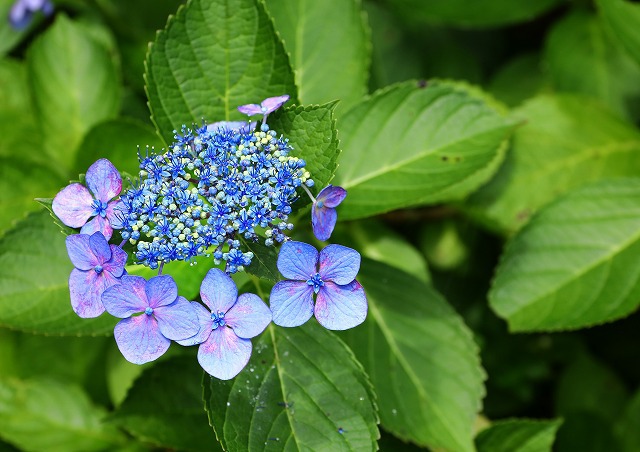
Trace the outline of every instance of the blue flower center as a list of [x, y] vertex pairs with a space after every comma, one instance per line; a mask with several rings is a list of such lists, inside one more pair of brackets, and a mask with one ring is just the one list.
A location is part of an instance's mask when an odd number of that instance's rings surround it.
[[317, 208], [322, 208], [324, 205], [325, 204], [321, 201], [319, 199], [316, 203]]
[[149, 316], [153, 314], [153, 308], [149, 307], [147, 307], [144, 312], [145, 314]]
[[93, 215], [99, 215], [104, 218], [106, 217], [107, 211], [107, 203], [103, 202], [99, 200], [95, 199], [92, 203], [91, 207], [93, 208]]
[[95, 272], [99, 274], [102, 273], [103, 269], [104, 268], [100, 265], [96, 265], [94, 268]]
[[214, 330], [225, 325], [226, 323], [224, 319], [224, 313], [220, 311], [216, 313], [212, 312], [211, 314], [211, 318], [213, 321], [212, 326], [212, 330]]
[[309, 280], [307, 280], [307, 284], [311, 286], [313, 286], [314, 293], [318, 293], [320, 289], [320, 288], [324, 286], [324, 283], [322, 279], [319, 274], [320, 273], [316, 273], [316, 274], [311, 276]]

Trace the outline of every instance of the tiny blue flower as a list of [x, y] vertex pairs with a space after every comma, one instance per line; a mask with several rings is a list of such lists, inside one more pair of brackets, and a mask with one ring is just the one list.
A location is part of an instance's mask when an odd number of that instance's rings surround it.
[[225, 380], [235, 377], [247, 364], [251, 356], [252, 346], [250, 339], [261, 333], [271, 321], [271, 311], [256, 294], [245, 293], [238, 296], [238, 290], [232, 279], [219, 269], [211, 269], [204, 278], [200, 291], [201, 298], [207, 307], [195, 302], [192, 303], [197, 313], [200, 326], [199, 333], [188, 339], [177, 342], [186, 346], [199, 344], [198, 360], [204, 370], [214, 377]]
[[[360, 264], [360, 256], [358, 252], [350, 248], [335, 244], [327, 246], [319, 253], [313, 246], [300, 242], [290, 241], [283, 244], [278, 256], [277, 263], [278, 269], [287, 280], [278, 282], [273, 288], [270, 297], [270, 305], [273, 315], [273, 322], [279, 326], [292, 327], [302, 325], [314, 315], [321, 325], [330, 330], [344, 330], [357, 326], [365, 320], [368, 307], [363, 287], [355, 280]], [[315, 307], [313, 298], [316, 293]]]
[[114, 336], [118, 347], [125, 358], [135, 364], [141, 364], [155, 360], [167, 351], [171, 340], [179, 340], [188, 338], [198, 333], [199, 326], [194, 306], [184, 298], [178, 295], [176, 283], [171, 276], [165, 275], [157, 276], [147, 281], [143, 277], [124, 275], [119, 284], [113, 286], [103, 292], [102, 301], [108, 313], [122, 319], [115, 327]]
[[52, 14], [54, 9], [53, 5], [50, 0], [17, 0], [13, 5], [9, 13], [9, 21], [12, 27], [19, 30], [27, 27], [30, 23], [35, 12], [39, 11], [48, 16]]

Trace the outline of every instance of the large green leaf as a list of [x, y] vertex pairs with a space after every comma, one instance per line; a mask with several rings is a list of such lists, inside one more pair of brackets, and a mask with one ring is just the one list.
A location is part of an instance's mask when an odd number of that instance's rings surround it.
[[512, 147], [504, 163], [492, 181], [469, 198], [466, 205], [471, 213], [479, 217], [493, 228], [505, 232], [513, 232], [526, 223], [534, 212], [567, 190], [601, 178], [636, 175], [640, 170], [640, 134], [637, 129], [605, 110], [598, 104], [583, 98], [566, 95], [562, 96], [540, 96], [531, 100], [514, 112], [514, 116], [524, 118], [526, 123], [515, 132], [512, 142]]
[[[299, 99], [303, 104], [317, 104], [339, 99], [340, 111], [344, 112], [366, 94], [371, 50], [368, 27], [361, 8], [360, 0], [266, 0], [267, 8], [274, 18], [276, 27], [282, 37], [285, 49], [289, 53], [295, 73]], [[327, 21], [330, 17], [330, 27]]]
[[488, 428], [479, 433], [475, 440], [478, 452], [551, 452], [556, 432], [562, 422], [559, 420], [543, 421], [523, 420], [508, 420], [493, 424]]
[[14, 444], [22, 450], [59, 452], [78, 451], [98, 451], [123, 447], [126, 440], [118, 430], [103, 423], [105, 412], [102, 408], [93, 405], [81, 388], [72, 384], [42, 377], [26, 380], [4, 377], [0, 377], [0, 437]]
[[68, 258], [64, 237], [49, 214], [45, 210], [30, 214], [0, 239], [0, 325], [29, 332], [62, 335], [98, 335], [111, 334], [117, 319], [106, 314], [94, 319], [80, 319], [71, 308], [68, 284], [68, 279], [73, 266]]
[[407, 82], [379, 91], [349, 111], [341, 118], [340, 135], [343, 153], [340, 166], [336, 174], [336, 184], [346, 188], [349, 193], [342, 206], [340, 219], [365, 217], [399, 208], [454, 200], [466, 196], [491, 176], [504, 156], [504, 147], [500, 146], [514, 127], [514, 123], [504, 118], [485, 96], [470, 87], [449, 82], [433, 81], [425, 86], [419, 82]]
[[540, 331], [573, 329], [610, 321], [627, 315], [638, 307], [640, 298], [640, 178], [603, 181], [575, 190], [543, 209], [508, 243], [497, 270], [489, 296], [490, 305], [498, 315], [507, 321], [512, 331]]
[[412, 276], [392, 267], [364, 259], [358, 279], [365, 288], [369, 304], [369, 313], [365, 324], [344, 333], [347, 341], [373, 381], [383, 428], [401, 438], [435, 449], [462, 451], [473, 450], [473, 425], [484, 394], [484, 372], [480, 365], [477, 347], [473, 340], [471, 332], [444, 299], [429, 286]]
[[615, 431], [622, 447], [622, 452], [634, 452], [640, 449], [640, 431], [637, 427], [640, 423], [640, 391], [638, 391], [628, 400], [628, 404], [624, 412], [616, 425], [616, 429]]
[[386, 0], [389, 5], [394, 7], [409, 20], [417, 20], [473, 27], [484, 27], [501, 25], [530, 20], [550, 9], [563, 0], [540, 0], [531, 2], [506, 0], [476, 0], [472, 1], [464, 0]]
[[636, 3], [620, 0], [596, 0], [600, 15], [608, 31], [626, 50], [630, 56], [634, 58], [637, 63], [640, 64], [640, 6]]
[[255, 343], [252, 357], [246, 368], [233, 380], [225, 381], [205, 377], [205, 401], [210, 421], [225, 449], [231, 451], [276, 450], [355, 450], [360, 451], [377, 449], [376, 441], [378, 437], [377, 420], [370, 383], [362, 368], [346, 345], [334, 335], [312, 320], [302, 327], [287, 329], [271, 325]]
[[175, 17], [170, 18], [165, 30], [159, 33], [147, 56], [145, 77], [147, 94], [153, 119], [161, 135], [167, 143], [172, 143], [175, 129], [179, 130], [183, 124], [188, 126], [195, 123], [245, 119], [243, 115], [236, 110], [237, 106], [249, 103], [260, 103], [265, 97], [289, 94], [295, 103], [297, 96], [293, 72], [281, 41], [274, 30], [272, 21], [260, 0], [194, 0], [179, 9]]
[[84, 27], [75, 24], [63, 15], [59, 15], [54, 25], [31, 45], [27, 57], [28, 74], [33, 94], [35, 110], [44, 139], [44, 148], [55, 163], [68, 172], [71, 168], [79, 145], [86, 131], [97, 123], [115, 116], [119, 108], [121, 92], [116, 68], [107, 49], [93, 38]]
[[548, 35], [546, 44], [545, 61], [552, 84], [558, 91], [582, 94], [598, 99], [620, 115], [632, 118], [639, 118], [640, 111], [640, 66], [615, 45], [611, 41], [596, 16], [585, 12], [575, 12], [556, 24]]
[[127, 397], [117, 410], [109, 417], [110, 421], [123, 428], [136, 437], [155, 445], [173, 448], [179, 450], [221, 450], [209, 425], [202, 399], [202, 376], [203, 372], [194, 355], [173, 358], [146, 369], [138, 378], [128, 393]]
[[[516, 107], [528, 99], [542, 92], [549, 91], [550, 87], [547, 74], [543, 72], [540, 57], [537, 53], [519, 55], [511, 60], [506, 62], [494, 75], [487, 89], [497, 98], [511, 107]], [[517, 83], [513, 82], [517, 79]]]

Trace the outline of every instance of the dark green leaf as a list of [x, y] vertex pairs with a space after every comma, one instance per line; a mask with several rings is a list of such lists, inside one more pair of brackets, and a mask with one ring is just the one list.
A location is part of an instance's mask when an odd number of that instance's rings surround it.
[[369, 313], [365, 324], [345, 333], [346, 339], [372, 379], [377, 396], [382, 427], [400, 438], [436, 449], [463, 451], [473, 451], [473, 425], [484, 394], [483, 382], [485, 375], [479, 361], [478, 350], [470, 331], [443, 298], [425, 283], [395, 268], [365, 259], [358, 278], [365, 289], [369, 304]]
[[[527, 99], [550, 89], [550, 84], [547, 76], [542, 70], [540, 58], [539, 54], [525, 54], [517, 57], [509, 61], [499, 69], [492, 79], [488, 89], [495, 97], [512, 107], [518, 106]], [[519, 81], [514, 84], [514, 80]]]
[[504, 118], [495, 107], [495, 103], [482, 93], [467, 86], [449, 82], [433, 81], [425, 87], [417, 82], [403, 83], [378, 92], [349, 111], [341, 118], [340, 135], [343, 152], [340, 166], [336, 174], [336, 184], [346, 188], [349, 194], [341, 206], [340, 219], [360, 218], [400, 208], [460, 199], [476, 189], [494, 173], [504, 156], [505, 147], [501, 145], [514, 127], [514, 123]]
[[637, 63], [640, 64], [640, 5], [632, 2], [620, 0], [596, 0], [600, 15], [608, 31], [626, 50], [630, 56], [634, 58]]
[[558, 420], [544, 421], [522, 420], [508, 420], [495, 423], [488, 428], [479, 433], [475, 440], [478, 452], [551, 452], [556, 432], [563, 421]]
[[615, 431], [622, 447], [622, 452], [634, 452], [640, 449], [640, 431], [637, 427], [640, 423], [640, 391], [637, 391], [629, 401], [627, 407], [617, 423]]
[[147, 56], [145, 78], [152, 118], [166, 143], [173, 142], [174, 130], [179, 130], [183, 124], [189, 126], [195, 123], [245, 119], [236, 109], [240, 105], [260, 102], [266, 97], [287, 94], [296, 102], [297, 96], [293, 73], [283, 46], [261, 1], [255, 0], [194, 0], [179, 9], [175, 17], [171, 18], [164, 31], [159, 33]]
[[490, 305], [498, 315], [507, 321], [512, 331], [543, 331], [581, 328], [623, 317], [637, 308], [640, 301], [640, 187], [640, 179], [620, 179], [599, 182], [573, 191], [543, 209], [508, 243], [497, 270], [489, 296]]
[[205, 401], [210, 420], [225, 449], [231, 451], [262, 450], [377, 450], [376, 440], [379, 436], [371, 386], [365, 373], [348, 348], [334, 335], [312, 320], [299, 328], [282, 328], [271, 325], [255, 343], [252, 357], [246, 368], [233, 380], [205, 379]]
[[269, 247], [259, 242], [245, 242], [246, 249], [254, 254], [251, 264], [245, 268], [246, 272], [273, 282], [277, 282], [281, 279], [279, 271], [277, 267], [277, 258], [278, 254], [274, 246]]

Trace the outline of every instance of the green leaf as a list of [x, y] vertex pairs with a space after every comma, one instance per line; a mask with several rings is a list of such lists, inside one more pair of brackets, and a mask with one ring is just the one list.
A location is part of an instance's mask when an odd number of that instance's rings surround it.
[[32, 89], [36, 115], [44, 138], [44, 149], [57, 165], [69, 172], [84, 134], [94, 125], [117, 114], [120, 100], [120, 88], [116, 68], [107, 50], [90, 35], [84, 27], [75, 24], [63, 15], [58, 15], [54, 24], [30, 46], [27, 56], [27, 64], [30, 84]]
[[117, 319], [106, 314], [94, 319], [83, 319], [78, 317], [71, 308], [68, 284], [69, 275], [73, 267], [68, 257], [64, 237], [48, 213], [43, 210], [28, 215], [0, 239], [0, 325], [29, 332], [62, 335], [102, 335], [111, 334]]
[[540, 0], [532, 2], [523, 2], [508, 0], [476, 0], [472, 2], [465, 0], [385, 0], [408, 20], [433, 22], [459, 26], [476, 27], [486, 27], [502, 25], [518, 22], [531, 20], [549, 10], [561, 2], [561, 0]]
[[364, 259], [358, 279], [365, 289], [369, 304], [368, 317], [364, 325], [345, 332], [345, 338], [371, 378], [377, 395], [382, 428], [402, 439], [435, 449], [462, 451], [473, 451], [473, 425], [484, 394], [483, 382], [485, 375], [479, 361], [478, 350], [471, 332], [444, 299], [428, 285], [412, 276], [387, 265]]
[[340, 135], [343, 152], [340, 166], [336, 174], [336, 184], [346, 188], [349, 194], [341, 206], [340, 219], [360, 218], [401, 208], [460, 199], [476, 189], [492, 175], [504, 157], [504, 148], [501, 144], [513, 129], [514, 123], [504, 118], [487, 98], [477, 90], [464, 85], [434, 80], [425, 87], [418, 82], [403, 83], [375, 93], [369, 98], [352, 109], [341, 118]]
[[478, 452], [542, 452], [546, 451], [551, 452], [556, 433], [562, 422], [561, 420], [542, 421], [524, 420], [517, 420], [498, 421], [488, 428], [479, 433], [475, 440]]
[[203, 372], [197, 361], [195, 356], [183, 356], [172, 358], [146, 369], [138, 378], [128, 393], [127, 397], [117, 410], [108, 418], [111, 422], [125, 429], [137, 438], [155, 445], [180, 450], [221, 450], [208, 423], [207, 416], [203, 406], [201, 385]]
[[640, 170], [640, 134], [637, 129], [602, 108], [599, 104], [580, 97], [565, 96], [540, 96], [529, 101], [512, 114], [516, 117], [523, 117], [526, 123], [515, 132], [512, 142], [512, 147], [504, 163], [492, 181], [470, 197], [466, 204], [467, 210], [493, 228], [503, 232], [514, 232], [527, 222], [534, 212], [563, 193], [571, 189], [602, 178], [637, 175]]
[[[84, 138], [80, 147], [81, 151], [78, 155], [74, 169], [74, 173], [86, 172], [87, 168], [97, 160], [101, 158], [108, 158], [116, 167], [119, 171], [123, 171], [136, 176], [139, 170], [138, 145], [143, 156], [147, 146], [151, 149], [155, 147], [158, 151], [163, 147], [163, 142], [153, 129], [141, 122], [130, 119], [117, 119], [98, 124], [89, 131]], [[123, 190], [127, 189], [128, 185], [125, 181], [123, 185]]]
[[23, 450], [43, 450], [55, 452], [112, 450], [125, 444], [125, 439], [119, 431], [102, 423], [105, 413], [103, 409], [93, 405], [86, 394], [78, 386], [47, 378], [37, 378], [26, 380], [20, 380], [13, 378], [0, 377], [0, 436]]
[[640, 64], [640, 5], [631, 2], [619, 0], [596, 0], [596, 4], [598, 8], [599, 14], [608, 32], [621, 44], [630, 56], [634, 58], [637, 63]]
[[245, 268], [245, 271], [260, 278], [263, 278], [273, 282], [277, 282], [281, 279], [279, 271], [277, 267], [277, 259], [278, 253], [273, 245], [269, 247], [260, 242], [250, 242], [244, 241], [245, 248], [254, 254], [251, 264]]
[[640, 66], [610, 41], [597, 17], [586, 12], [575, 12], [556, 24], [548, 35], [545, 52], [545, 61], [552, 84], [558, 91], [575, 93], [596, 98], [620, 115], [630, 118], [638, 118], [640, 114], [640, 83]]
[[[549, 84], [548, 77], [542, 70], [540, 58], [539, 54], [522, 54], [504, 64], [495, 74], [491, 80], [488, 89], [495, 97], [511, 107], [518, 106], [526, 100], [538, 94], [549, 90]], [[514, 80], [519, 81], [514, 84]]]
[[624, 452], [634, 452], [640, 449], [640, 431], [637, 427], [640, 423], [640, 391], [637, 391], [629, 401], [627, 407], [615, 426], [615, 432]]
[[[299, 88], [298, 98], [302, 104], [316, 104], [340, 99], [339, 109], [342, 113], [359, 101], [367, 92], [371, 46], [369, 39], [370, 32], [361, 8], [361, 0], [327, 0], [321, 1], [299, 0], [266, 0], [266, 6], [274, 19], [276, 28], [282, 37], [285, 49], [289, 53], [294, 70], [296, 83]], [[329, 18], [331, 26], [326, 26]]]
[[637, 308], [640, 301], [640, 267], [638, 260], [640, 248], [640, 179], [604, 180], [573, 191], [540, 211], [508, 244], [501, 258], [489, 295], [490, 305], [496, 313], [507, 321], [512, 331], [545, 331], [581, 328], [624, 317]]
[[204, 397], [210, 420], [225, 450], [233, 451], [260, 450], [376, 450], [378, 437], [377, 420], [370, 383], [362, 368], [342, 341], [312, 320], [300, 328], [281, 328], [271, 324], [265, 333], [256, 341], [251, 360], [242, 372], [233, 380], [223, 381], [206, 377]]
[[[333, 115], [333, 111], [336, 104], [333, 102], [318, 106], [296, 107], [284, 109], [275, 113], [269, 117], [269, 124], [272, 129], [284, 135], [294, 149], [290, 155], [304, 159], [306, 163], [305, 169], [310, 172], [311, 176], [315, 183], [312, 191], [317, 192], [326, 186], [332, 179], [337, 167], [337, 158], [341, 151], [338, 147], [338, 141], [336, 125]], [[306, 194], [297, 205], [311, 202]]]
[[226, 120], [238, 120], [247, 118], [237, 111], [237, 107], [244, 104], [261, 102], [265, 97], [289, 94], [294, 103], [298, 97], [293, 74], [287, 55], [262, 2], [258, 0], [194, 0], [179, 9], [175, 17], [170, 18], [165, 30], [159, 33], [147, 56], [145, 77], [146, 87], [152, 118], [166, 143], [173, 142], [174, 130], [180, 130], [182, 125], [200, 124], [203, 119], [209, 123]]

